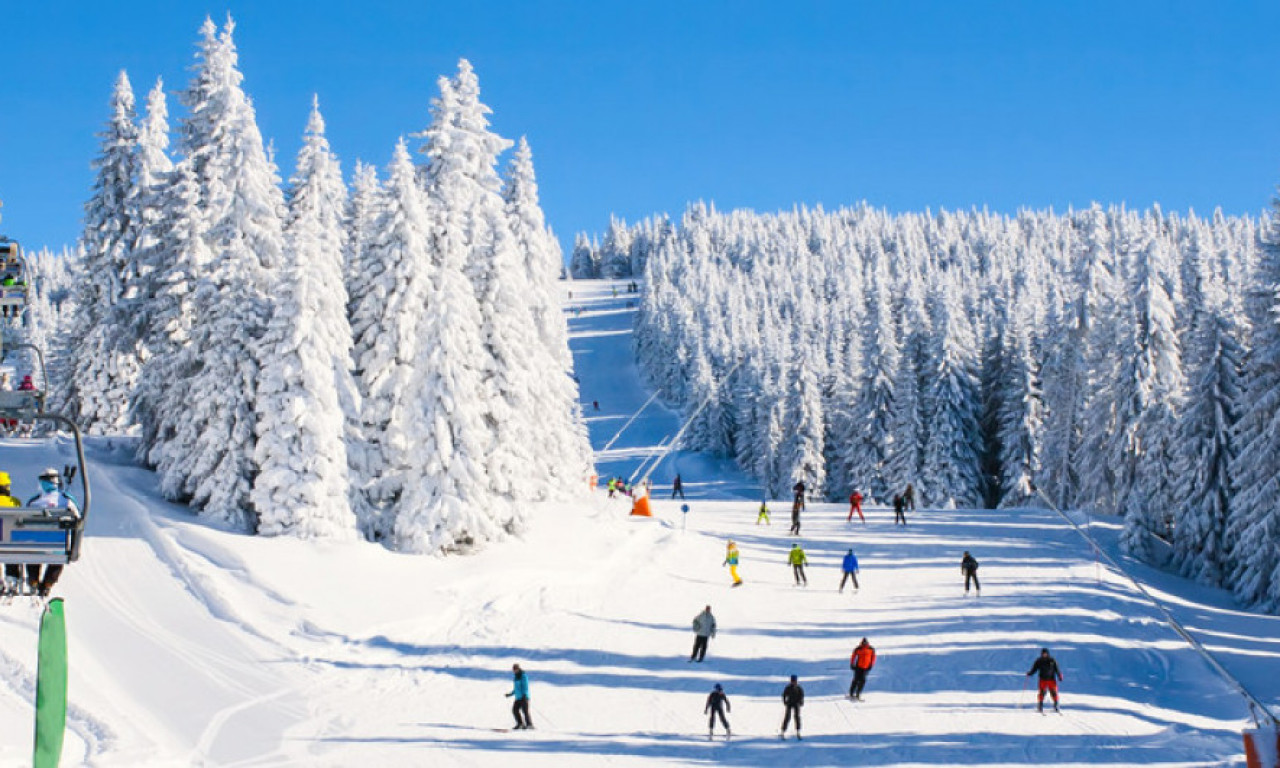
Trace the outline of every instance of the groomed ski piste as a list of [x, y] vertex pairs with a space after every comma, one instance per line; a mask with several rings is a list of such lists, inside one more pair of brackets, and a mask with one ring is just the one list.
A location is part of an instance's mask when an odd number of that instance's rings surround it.
[[[539, 508], [529, 533], [469, 557], [406, 557], [367, 543], [325, 544], [250, 537], [212, 528], [159, 496], [152, 473], [134, 466], [126, 442], [102, 438], [90, 442], [93, 507], [83, 553], [54, 591], [67, 599], [71, 705], [63, 765], [122, 766], [567, 766], [571, 765], [1172, 766], [1244, 764], [1241, 731], [1250, 724], [1246, 702], [1186, 644], [1128, 578], [1137, 577], [1232, 673], [1275, 710], [1280, 703], [1280, 618], [1240, 611], [1224, 594], [1119, 557], [1116, 520], [1080, 520], [1127, 573], [1097, 561], [1088, 543], [1054, 511], [921, 510], [895, 529], [890, 511], [869, 507], [866, 524], [846, 522], [847, 504], [810, 504], [799, 539], [809, 556], [809, 587], [795, 587], [786, 560], [789, 501], [774, 500], [772, 526], [755, 525], [760, 490], [728, 464], [698, 454], [674, 452], [654, 469], [654, 519], [629, 518], [630, 503], [598, 491], [587, 502]], [[630, 329], [635, 296], [609, 281], [565, 284], [574, 353], [593, 444], [603, 447], [650, 396], [632, 361]], [[22, 597], [0, 608], [0, 765], [29, 765], [38, 606]], [[653, 403], [596, 459], [600, 477], [630, 475], [679, 429], [680, 415]], [[41, 467], [71, 453], [68, 443], [5, 440], [0, 465], [25, 495]], [[1025, 676], [1041, 647], [1049, 647], [1063, 669], [1062, 715], [1035, 713], [1033, 681]], [[805, 688], [804, 742], [780, 741], [781, 691], [793, 673]], [[861, 703], [847, 700], [849, 654], [864, 635], [879, 651]], [[535, 731], [509, 731], [512, 663], [528, 671]], [[733, 739], [708, 741], [704, 701], [715, 682], [730, 696]], [[690, 663], [691, 620], [710, 604], [720, 627], [704, 663]], [[958, 563], [965, 549], [981, 560], [982, 597], [964, 597]], [[859, 554], [861, 591], [838, 593], [839, 560], [850, 546]], [[730, 537], [741, 546], [743, 586], [734, 590], [722, 561]], [[667, 497], [676, 471], [684, 478], [689, 513]]]

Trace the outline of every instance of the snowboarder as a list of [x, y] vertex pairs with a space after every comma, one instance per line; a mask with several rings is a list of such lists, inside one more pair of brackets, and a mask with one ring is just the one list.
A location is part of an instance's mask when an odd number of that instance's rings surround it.
[[512, 712], [516, 721], [515, 729], [533, 729], [529, 708], [529, 691], [527, 675], [517, 663], [513, 667], [514, 681], [513, 690], [505, 695], [508, 697], [514, 697]]
[[724, 692], [721, 684], [715, 684], [713, 690], [708, 696], [704, 710], [704, 714], [709, 714], [709, 738], [714, 735], [714, 726], [717, 714], [724, 727], [727, 738], [731, 736], [731, 729], [726, 717], [726, 711], [731, 711], [731, 707], [727, 696]]
[[979, 562], [967, 551], [965, 551], [961, 563], [961, 572], [964, 576], [965, 580], [965, 595], [969, 594], [971, 580], [976, 592], [980, 593], [980, 584], [978, 578], [978, 574]]
[[855, 513], [859, 516], [860, 520], [865, 524], [865, 518], [862, 511], [862, 507], [863, 495], [855, 488], [850, 495], [850, 511], [846, 522], [851, 522], [852, 518]]
[[905, 526], [907, 523], [905, 516], [905, 512], [906, 504], [903, 495], [896, 493], [893, 499], [893, 504], [895, 515], [895, 526], [900, 522]]
[[716, 636], [716, 622], [709, 605], [693, 619], [692, 626], [695, 636], [695, 640], [692, 653], [689, 659], [690, 662], [700, 662], [704, 661], [709, 639]]
[[801, 740], [801, 724], [800, 711], [804, 701], [804, 690], [798, 683], [796, 675], [791, 675], [790, 684], [785, 687], [781, 697], [785, 707], [785, 713], [779, 738], [785, 740], [785, 733], [794, 714], [796, 736], [797, 740]]
[[[74, 516], [79, 517], [78, 506], [74, 498], [61, 489], [61, 475], [57, 469], [50, 467], [42, 471], [38, 478], [41, 492], [28, 500], [24, 506], [33, 508], [66, 509]], [[40, 597], [47, 597], [63, 571], [63, 565], [49, 564], [44, 566], [44, 577], [38, 577], [41, 565], [26, 565], [27, 575], [30, 584]]]
[[1057, 688], [1057, 683], [1062, 680], [1062, 675], [1056, 661], [1052, 657], [1048, 649], [1043, 648], [1039, 657], [1025, 676], [1029, 677], [1034, 674], [1038, 673], [1039, 679], [1037, 706], [1037, 711], [1043, 713], [1043, 703], [1046, 691], [1050, 692], [1053, 702], [1054, 711], [1059, 712], [1059, 696]]
[[859, 564], [853, 549], [851, 547], [844, 557], [842, 563], [843, 576], [838, 591], [843, 592], [846, 581], [852, 580], [855, 593], [859, 588], [857, 574], [859, 570]]
[[671, 498], [675, 499], [678, 495], [682, 500], [685, 499], [682, 480], [680, 474], [677, 474], [674, 478], [673, 482]]
[[771, 525], [769, 512], [766, 501], [762, 500], [758, 513], [756, 524], [759, 525], [762, 520], [767, 525]]
[[864, 637], [851, 655], [850, 666], [854, 675], [849, 692], [849, 698], [861, 701], [861, 694], [865, 684], [867, 675], [874, 666], [876, 655], [875, 649], [870, 645], [868, 639]]
[[733, 582], [732, 586], [736, 587], [742, 585], [742, 580], [738, 573], [739, 555], [739, 551], [734, 541], [730, 539], [727, 544], [726, 556], [722, 566], [727, 565], [729, 568]]
[[807, 558], [798, 541], [793, 546], [788, 555], [788, 562], [792, 567], [796, 587], [802, 584], [807, 587], [807, 580], [804, 570], [804, 565], [807, 564]]
[[903, 495], [904, 506], [915, 512], [916, 508], [915, 491], [912, 483], [908, 483]]

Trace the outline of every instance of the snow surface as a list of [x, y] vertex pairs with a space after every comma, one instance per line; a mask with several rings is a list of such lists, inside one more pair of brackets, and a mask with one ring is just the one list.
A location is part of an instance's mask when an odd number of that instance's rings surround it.
[[[903, 530], [883, 508], [870, 508], [867, 524], [847, 523], [841, 505], [810, 505], [800, 539], [811, 560], [807, 589], [791, 585], [787, 505], [775, 501], [772, 527], [756, 526], [757, 487], [723, 461], [677, 452], [654, 471], [655, 519], [631, 519], [626, 502], [598, 492], [590, 504], [533, 509], [529, 533], [469, 557], [435, 558], [395, 554], [376, 545], [254, 538], [209, 527], [158, 496], [154, 474], [130, 465], [132, 449], [119, 440], [97, 439], [90, 445], [93, 506], [83, 557], [62, 578], [70, 640], [72, 708], [63, 764], [105, 766], [850, 765], [1242, 765], [1247, 706], [1172, 631], [1125, 577], [1096, 563], [1086, 542], [1057, 515], [1046, 511], [920, 511]], [[633, 365], [624, 283], [566, 283], [574, 354], [594, 446], [602, 446], [649, 396]], [[1280, 618], [1242, 612], [1222, 593], [1126, 560], [1125, 567], [1148, 586], [1225, 665], [1274, 708], [1280, 707]], [[29, 763], [37, 609], [24, 597], [0, 609], [0, 766]], [[598, 461], [599, 475], [630, 474], [680, 425], [678, 416], [654, 403]], [[18, 496], [31, 491], [38, 468], [70, 459], [66, 442], [0, 441], [0, 468], [14, 475]], [[1024, 675], [1041, 646], [1050, 647], [1064, 670], [1063, 715], [1036, 715]], [[781, 690], [791, 673], [806, 687], [804, 743], [777, 740]], [[880, 652], [862, 703], [847, 702], [848, 654], [864, 635]], [[512, 662], [529, 671], [535, 731], [508, 733]], [[734, 741], [707, 742], [702, 702], [717, 681], [730, 696]], [[692, 617], [710, 603], [720, 624], [704, 664], [689, 664]], [[966, 548], [982, 562], [983, 597], [963, 598], [958, 561]], [[838, 594], [839, 558], [852, 545], [861, 559], [861, 592]], [[721, 561], [729, 536], [741, 545], [744, 586], [733, 590]], [[1090, 526], [1108, 551], [1117, 552], [1118, 519]], [[689, 496], [687, 521], [665, 483], [679, 470]]]

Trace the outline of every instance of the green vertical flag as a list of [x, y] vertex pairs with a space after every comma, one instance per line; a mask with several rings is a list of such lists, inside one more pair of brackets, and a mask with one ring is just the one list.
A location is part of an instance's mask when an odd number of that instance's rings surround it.
[[66, 633], [62, 598], [56, 598], [49, 601], [42, 615], [40, 628], [36, 696], [35, 736], [33, 768], [56, 768], [59, 763], [63, 744], [66, 718], [68, 673]]

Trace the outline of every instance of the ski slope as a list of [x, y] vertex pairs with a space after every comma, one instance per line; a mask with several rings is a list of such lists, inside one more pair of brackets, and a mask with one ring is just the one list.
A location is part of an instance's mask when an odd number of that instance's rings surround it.
[[[463, 559], [402, 556], [368, 543], [317, 544], [242, 536], [208, 526], [158, 497], [151, 473], [133, 466], [121, 440], [95, 440], [90, 447], [94, 502], [83, 557], [61, 580], [70, 639], [72, 709], [63, 765], [124, 766], [598, 766], [737, 765], [1174, 766], [1243, 764], [1240, 730], [1248, 724], [1245, 704], [1168, 626], [1125, 576], [1097, 563], [1085, 541], [1052, 511], [920, 511], [903, 530], [885, 509], [867, 509], [867, 524], [847, 523], [843, 505], [810, 505], [800, 538], [811, 560], [808, 588], [792, 586], [786, 505], [775, 501], [772, 526], [756, 526], [757, 489], [733, 468], [698, 454], [675, 453], [654, 469], [656, 518], [629, 519], [627, 502], [598, 493], [582, 503], [539, 508], [528, 534]], [[566, 285], [574, 351], [593, 444], [603, 447], [649, 396], [630, 357], [628, 296], [605, 282]], [[1280, 618], [1241, 612], [1224, 594], [1124, 561], [1226, 666], [1273, 706], [1280, 705]], [[0, 766], [29, 764], [37, 607], [22, 599], [0, 609]], [[679, 425], [679, 416], [654, 402], [599, 459], [600, 476], [632, 474]], [[2, 441], [0, 463], [24, 495], [41, 466], [67, 462], [66, 443]], [[1041, 646], [1050, 647], [1063, 669], [1063, 715], [1036, 715], [1026, 673]], [[780, 691], [793, 673], [807, 689], [803, 742], [779, 741]], [[512, 663], [529, 671], [535, 731], [508, 733]], [[846, 701], [849, 653], [864, 635], [880, 654], [861, 703]], [[730, 696], [734, 740], [708, 742], [702, 702], [717, 681]], [[705, 664], [688, 663], [692, 617], [710, 603], [720, 625]], [[861, 591], [838, 594], [839, 558], [852, 545], [862, 564]], [[983, 595], [964, 598], [958, 564], [966, 548], [982, 562]], [[740, 543], [744, 586], [733, 590], [721, 561], [728, 537]], [[664, 497], [677, 470], [685, 482], [690, 512]], [[1092, 531], [1114, 553], [1116, 527], [1093, 520]]]

